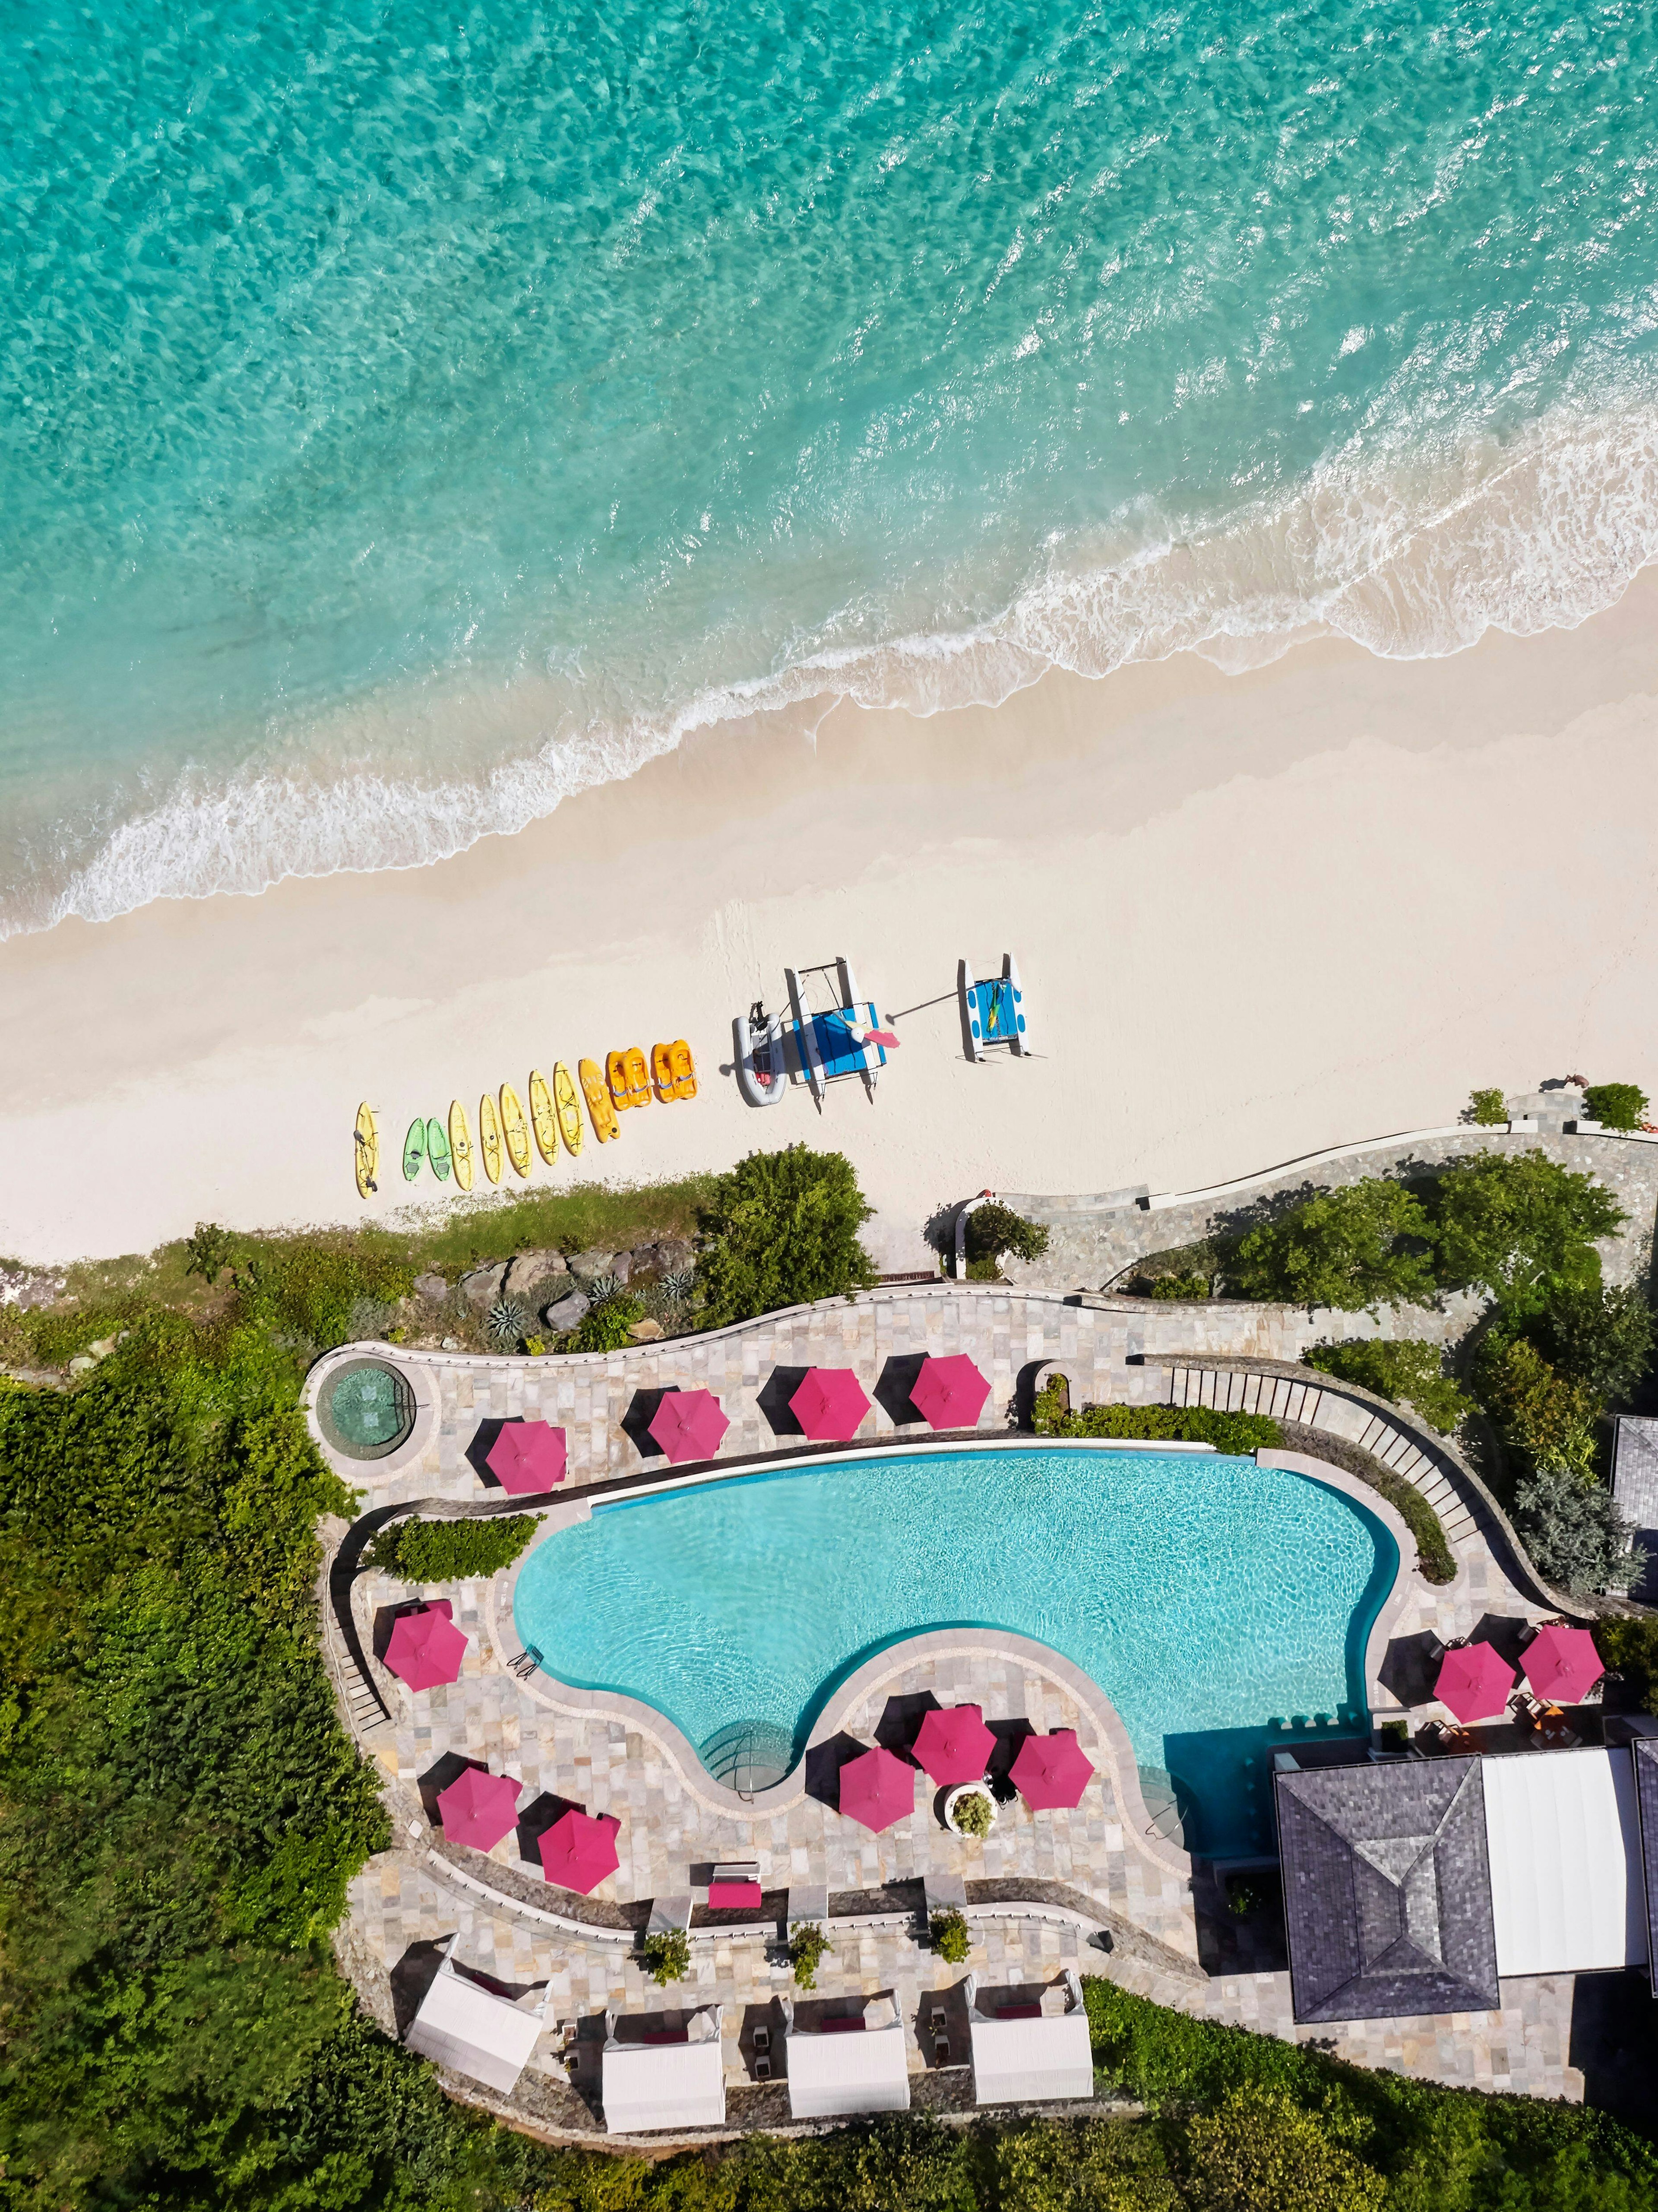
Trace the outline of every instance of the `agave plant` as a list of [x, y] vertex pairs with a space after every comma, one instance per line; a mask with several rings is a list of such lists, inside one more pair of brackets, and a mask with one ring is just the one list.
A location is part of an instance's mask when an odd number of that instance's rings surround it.
[[517, 1300], [503, 1299], [490, 1306], [486, 1319], [486, 1334], [492, 1346], [502, 1350], [515, 1348], [527, 1334], [531, 1324], [528, 1310]]
[[677, 1306], [689, 1303], [695, 1285], [695, 1270], [688, 1268], [671, 1271], [662, 1276], [660, 1287], [665, 1300]]
[[597, 1305], [620, 1294], [623, 1288], [621, 1278], [614, 1273], [607, 1273], [589, 1278], [583, 1287], [592, 1304]]

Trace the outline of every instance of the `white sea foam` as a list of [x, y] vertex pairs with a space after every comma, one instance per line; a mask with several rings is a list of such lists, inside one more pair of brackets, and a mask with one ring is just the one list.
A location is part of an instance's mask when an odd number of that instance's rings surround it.
[[[1370, 464], [1359, 446], [1326, 465], [1292, 498], [1260, 506], [1226, 531], [1192, 539], [1053, 547], [1048, 565], [997, 618], [969, 630], [908, 635], [872, 645], [813, 642], [777, 671], [705, 687], [677, 708], [602, 720], [451, 775], [399, 774], [394, 736], [377, 748], [387, 764], [328, 771], [323, 745], [303, 770], [268, 771], [220, 784], [188, 775], [159, 804], [113, 829], [93, 858], [58, 887], [38, 886], [0, 917], [0, 935], [44, 928], [69, 915], [106, 921], [157, 898], [258, 893], [286, 877], [420, 866], [458, 854], [489, 834], [514, 833], [580, 791], [627, 775], [701, 729], [811, 703], [817, 713], [839, 698], [927, 714], [968, 704], [998, 704], [1054, 666], [1090, 676], [1193, 649], [1230, 671], [1260, 665], [1306, 637], [1334, 634], [1389, 658], [1430, 657], [1458, 652], [1493, 628], [1520, 635], [1578, 623], [1610, 604], [1658, 553], [1658, 407], [1643, 404], [1585, 418], [1546, 417], [1503, 445], [1486, 440], [1437, 465]], [[453, 701], [444, 710], [501, 740], [502, 713]]]

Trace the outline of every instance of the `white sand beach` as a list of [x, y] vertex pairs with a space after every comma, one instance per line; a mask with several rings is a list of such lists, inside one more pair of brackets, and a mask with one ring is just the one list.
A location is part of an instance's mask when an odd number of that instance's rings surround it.
[[[655, 1179], [800, 1139], [847, 1152], [878, 1212], [881, 1263], [910, 1265], [932, 1207], [986, 1187], [1055, 1191], [1193, 1186], [1340, 1141], [1453, 1120], [1474, 1084], [1523, 1090], [1565, 1072], [1652, 1083], [1658, 1020], [1658, 571], [1646, 571], [1617, 607], [1573, 631], [1485, 641], [1449, 660], [1391, 662], [1326, 641], [1242, 677], [1188, 655], [1095, 682], [1054, 675], [999, 708], [917, 717], [837, 706], [811, 738], [758, 725], [708, 737], [522, 833], [422, 871], [287, 883], [259, 897], [159, 903], [99, 927], [75, 922], [0, 945], [0, 1253], [39, 1261], [142, 1250], [208, 1218], [248, 1228], [355, 1220], [351, 1127], [360, 1098], [376, 1107], [384, 1145], [380, 1212], [407, 1202], [395, 1154], [409, 1120], [561, 1060], [684, 1034], [703, 1075], [696, 1103], [624, 1115], [620, 1141], [537, 1176]], [[855, 1084], [832, 1090], [821, 1117], [803, 1090], [763, 1113], [744, 1106], [730, 1076], [732, 1015], [783, 998], [782, 965], [824, 962], [844, 952], [903, 1041], [872, 1104]], [[1022, 965], [1035, 1054], [966, 1063], [953, 994], [959, 953], [988, 973], [1009, 948]]]

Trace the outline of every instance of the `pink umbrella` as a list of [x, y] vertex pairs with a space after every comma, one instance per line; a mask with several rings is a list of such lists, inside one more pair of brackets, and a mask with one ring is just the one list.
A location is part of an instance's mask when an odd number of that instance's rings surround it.
[[1486, 1642], [1476, 1642], [1448, 1651], [1440, 1668], [1434, 1694], [1461, 1723], [1468, 1723], [1503, 1714], [1515, 1679], [1515, 1672]]
[[1588, 1630], [1549, 1626], [1541, 1629], [1522, 1653], [1521, 1666], [1529, 1683], [1540, 1697], [1559, 1705], [1580, 1703], [1604, 1673], [1604, 1666]]
[[399, 1615], [393, 1626], [385, 1663], [413, 1689], [423, 1690], [453, 1682], [458, 1679], [469, 1640], [452, 1623], [447, 1601], [440, 1601], [413, 1613]]
[[539, 1838], [539, 1850], [546, 1880], [585, 1895], [620, 1867], [615, 1840], [620, 1821], [612, 1816], [592, 1817], [574, 1808], [562, 1815]]
[[910, 1394], [913, 1405], [935, 1431], [975, 1426], [991, 1388], [969, 1355], [958, 1354], [941, 1358], [926, 1358]]
[[809, 1439], [845, 1441], [852, 1439], [872, 1403], [853, 1371], [848, 1369], [813, 1369], [810, 1370], [790, 1401], [790, 1408]]
[[706, 1389], [665, 1392], [647, 1431], [672, 1463], [679, 1464], [712, 1457], [730, 1425], [717, 1398]]
[[878, 1747], [856, 1757], [841, 1769], [839, 1778], [839, 1810], [878, 1833], [914, 1811], [915, 1770], [884, 1747]]
[[544, 1491], [562, 1481], [566, 1474], [567, 1444], [564, 1429], [552, 1427], [543, 1419], [508, 1422], [501, 1429], [485, 1461], [504, 1490], [513, 1494], [530, 1494]]
[[1011, 1770], [1011, 1779], [1032, 1810], [1075, 1808], [1096, 1770], [1079, 1747], [1075, 1729], [1059, 1729], [1048, 1735], [1032, 1735], [1023, 1742]]
[[994, 1734], [983, 1723], [981, 1708], [975, 1704], [948, 1709], [932, 1709], [926, 1714], [914, 1747], [914, 1756], [936, 1784], [954, 1785], [981, 1780], [996, 1744]]
[[514, 1826], [516, 1803], [524, 1785], [507, 1775], [495, 1776], [484, 1769], [469, 1766], [456, 1781], [438, 1795], [436, 1805], [446, 1838], [487, 1852]]

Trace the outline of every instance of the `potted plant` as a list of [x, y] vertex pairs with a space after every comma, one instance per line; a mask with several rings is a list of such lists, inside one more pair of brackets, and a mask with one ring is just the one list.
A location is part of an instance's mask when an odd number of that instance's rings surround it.
[[652, 1979], [659, 1986], [686, 1978], [689, 1970], [689, 1937], [684, 1929], [673, 1929], [647, 1935], [643, 1947], [644, 1960]]
[[964, 1784], [951, 1790], [944, 1806], [944, 1824], [952, 1832], [969, 1840], [982, 1841], [993, 1827], [997, 1815], [995, 1804], [988, 1786], [982, 1782]]
[[970, 1938], [968, 1924], [963, 1913], [956, 1909], [932, 1914], [930, 1923], [930, 1937], [934, 1949], [947, 1963], [963, 1964], [969, 1955]]
[[789, 1947], [789, 1954], [796, 1985], [807, 1991], [815, 1989], [817, 1968], [823, 1955], [833, 1948], [819, 1925], [803, 1922], [792, 1931]]

